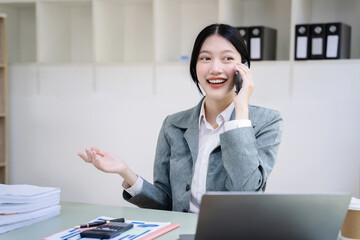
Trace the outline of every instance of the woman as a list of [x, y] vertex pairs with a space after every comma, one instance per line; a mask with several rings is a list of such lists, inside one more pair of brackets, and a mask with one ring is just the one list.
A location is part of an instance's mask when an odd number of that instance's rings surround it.
[[[94, 147], [85, 150], [86, 154], [78, 153], [83, 160], [92, 164], [103, 172], [117, 173], [124, 179], [123, 184], [124, 190], [123, 195], [124, 199], [140, 207], [189, 212], [198, 212], [202, 195], [207, 191], [261, 191], [265, 189], [266, 181], [274, 165], [281, 138], [282, 128], [282, 119], [278, 111], [249, 105], [249, 101], [254, 87], [250, 66], [249, 56], [242, 38], [236, 29], [228, 25], [222, 24], [213, 24], [203, 29], [199, 34], [195, 42], [190, 63], [190, 73], [201, 94], [205, 91], [205, 96], [198, 105], [191, 109], [168, 116], [164, 121], [159, 134], [154, 165], [154, 184], [149, 183], [127, 167], [124, 161], [108, 153]], [[238, 94], [234, 94], [234, 75], [237, 70], [244, 81]]]

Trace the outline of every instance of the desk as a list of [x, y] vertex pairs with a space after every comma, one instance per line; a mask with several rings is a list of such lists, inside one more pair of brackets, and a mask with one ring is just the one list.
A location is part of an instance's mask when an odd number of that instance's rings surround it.
[[118, 217], [124, 217], [128, 219], [159, 222], [165, 222], [180, 223], [180, 227], [158, 238], [160, 240], [174, 240], [178, 239], [180, 234], [194, 234], [196, 230], [197, 219], [198, 215], [197, 214], [167, 211], [136, 208], [93, 204], [66, 202], [61, 202], [62, 209], [60, 215], [38, 223], [11, 231], [0, 235], [0, 240], [11, 240], [24, 239], [28, 240], [33, 239], [38, 239], [73, 227], [101, 216]]

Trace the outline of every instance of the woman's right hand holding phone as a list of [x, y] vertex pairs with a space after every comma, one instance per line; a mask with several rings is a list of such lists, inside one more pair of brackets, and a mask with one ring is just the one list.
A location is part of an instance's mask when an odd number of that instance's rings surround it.
[[242, 86], [239, 92], [235, 97], [234, 101], [236, 114], [236, 119], [248, 119], [248, 104], [254, 88], [254, 84], [251, 70], [248, 67], [246, 63], [245, 64], [241, 63], [237, 63], [234, 67], [236, 72], [237, 71], [238, 71], [242, 79]]
[[84, 149], [86, 154], [79, 152], [78, 155], [80, 157], [86, 162], [90, 163], [100, 170], [107, 173], [116, 173], [120, 175], [124, 179], [126, 183], [130, 186], [134, 185], [137, 180], [138, 176], [128, 167], [124, 161], [117, 157], [111, 154], [94, 147], [89, 148]]

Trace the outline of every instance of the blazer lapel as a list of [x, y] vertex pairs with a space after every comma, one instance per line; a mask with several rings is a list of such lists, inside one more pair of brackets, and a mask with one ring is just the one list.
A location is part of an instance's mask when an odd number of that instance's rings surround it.
[[194, 165], [195, 163], [198, 155], [199, 133], [199, 116], [202, 103], [203, 99], [202, 99], [197, 106], [184, 112], [184, 114], [173, 122], [173, 125], [177, 127], [185, 130], [184, 135], [184, 137], [187, 143], [190, 150], [193, 163]]
[[194, 166], [198, 155], [199, 134], [199, 130], [198, 121], [193, 121], [192, 123], [186, 131], [185, 130], [184, 136], [185, 140], [186, 140], [190, 150], [193, 162], [193, 166]]

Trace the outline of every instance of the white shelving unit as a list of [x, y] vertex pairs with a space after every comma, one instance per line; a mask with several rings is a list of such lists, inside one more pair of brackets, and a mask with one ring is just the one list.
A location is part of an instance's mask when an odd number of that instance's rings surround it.
[[360, 20], [360, 2], [356, 0], [344, 0], [340, 2], [336, 0], [13, 0], [0, 0], [0, 11], [8, 15], [8, 21], [9, 63], [35, 62], [40, 63], [149, 63], [179, 62], [182, 56], [190, 56], [195, 35], [206, 25], [217, 22], [227, 23], [236, 26], [247, 26], [262, 25], [278, 29], [277, 50], [277, 60], [293, 61], [294, 41], [294, 24], [341, 21], [353, 26], [352, 37], [351, 59], [360, 59], [360, 32], [355, 28]]
[[7, 13], [7, 24], [8, 54], [8, 61], [11, 63], [20, 63], [37, 62], [37, 54], [36, 21], [36, 4], [34, 0], [32, 1], [5, 1], [1, 2], [0, 7], [0, 13]]
[[[318, 23], [339, 22], [343, 22], [350, 25], [352, 27], [351, 38], [351, 59], [360, 59], [360, 32], [358, 26], [360, 19], [360, 1], [356, 0], [344, 0], [340, 1], [334, 0], [293, 0], [292, 19], [292, 27], [296, 24], [305, 23]], [[294, 51], [292, 49], [290, 59], [293, 59], [293, 55]], [[290, 29], [292, 30], [291, 34], [294, 35], [293, 28]], [[294, 40], [292, 36], [291, 43], [293, 44]]]
[[174, 62], [179, 61], [181, 56], [188, 56], [191, 54], [191, 50], [195, 37], [204, 26], [218, 21], [218, 0], [177, 1], [159, 0], [155, 2], [154, 10], [155, 20], [155, 46], [156, 56], [155, 60], [158, 62]]
[[92, 2], [89, 0], [56, 1], [42, 0], [37, 2], [36, 6], [37, 26], [37, 36], [38, 62], [42, 63], [53, 62], [68, 62], [72, 63], [83, 62], [92, 62], [93, 56], [93, 39], [92, 8]]
[[277, 60], [289, 60], [289, 55], [290, 43], [292, 40], [290, 34], [291, 26], [291, 5], [293, 1], [283, 0], [239, 0], [241, 1], [233, 0], [224, 0], [219, 2], [219, 22], [226, 23], [235, 26], [265, 26], [277, 29]]
[[95, 62], [101, 63], [126, 62], [147, 62], [152, 61], [153, 57], [153, 2], [149, 0], [122, 1], [106, 0], [95, 0], [93, 5], [94, 21], [94, 33], [95, 47]]

